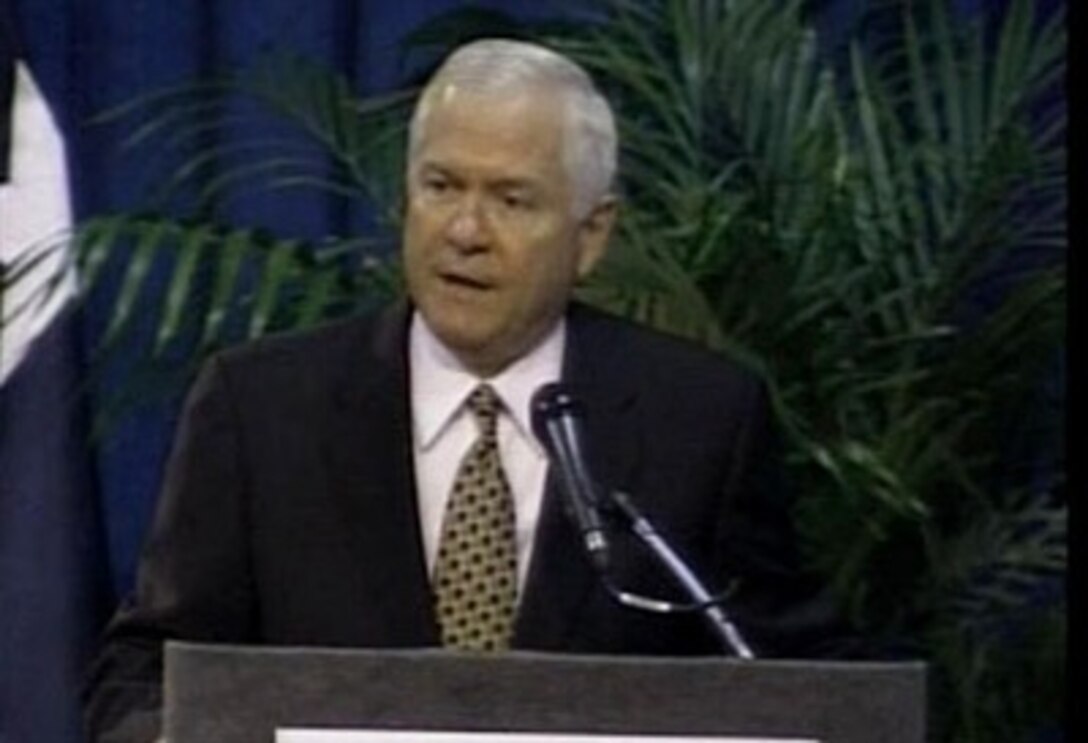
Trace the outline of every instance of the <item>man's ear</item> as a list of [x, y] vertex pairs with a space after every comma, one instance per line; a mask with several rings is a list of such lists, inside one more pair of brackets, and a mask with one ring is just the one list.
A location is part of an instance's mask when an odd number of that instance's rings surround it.
[[582, 280], [589, 274], [605, 254], [618, 211], [618, 201], [615, 196], [609, 195], [599, 201], [582, 220], [578, 227], [578, 235], [579, 251], [577, 269], [577, 277]]

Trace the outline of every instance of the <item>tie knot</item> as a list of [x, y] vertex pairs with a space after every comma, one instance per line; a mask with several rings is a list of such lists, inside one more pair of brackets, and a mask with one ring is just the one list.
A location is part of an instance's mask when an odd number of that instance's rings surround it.
[[502, 406], [500, 398], [491, 386], [486, 384], [481, 384], [472, 392], [467, 401], [466, 405], [475, 418], [482, 431], [486, 435], [494, 432], [498, 414]]

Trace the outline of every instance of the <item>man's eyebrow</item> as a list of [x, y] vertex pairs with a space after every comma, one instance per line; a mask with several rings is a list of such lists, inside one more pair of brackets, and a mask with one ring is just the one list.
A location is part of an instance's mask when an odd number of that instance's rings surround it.
[[437, 163], [433, 161], [423, 161], [419, 166], [419, 171], [424, 172], [422, 171], [436, 172], [447, 175], [451, 173], [450, 169], [440, 163]]
[[[492, 191], [521, 191], [535, 193], [543, 190], [541, 179], [529, 173], [524, 174], [506, 175], [486, 182], [485, 187]], [[439, 175], [458, 181], [460, 177], [455, 167], [439, 161], [431, 160], [423, 160], [419, 164], [416, 172], [421, 175]]]

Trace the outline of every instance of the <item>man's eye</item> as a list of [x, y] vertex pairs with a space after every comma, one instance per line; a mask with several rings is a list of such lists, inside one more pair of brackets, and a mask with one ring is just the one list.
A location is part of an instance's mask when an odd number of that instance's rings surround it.
[[448, 178], [437, 176], [429, 176], [422, 179], [421, 185], [423, 190], [433, 195], [440, 195], [449, 191], [453, 187]]
[[503, 194], [502, 201], [504, 207], [513, 210], [528, 210], [532, 205], [530, 199], [521, 194], [513, 193]]

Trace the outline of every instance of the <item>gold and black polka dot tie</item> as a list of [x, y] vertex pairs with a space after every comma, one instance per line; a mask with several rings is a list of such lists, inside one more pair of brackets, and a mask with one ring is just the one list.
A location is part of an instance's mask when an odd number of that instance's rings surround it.
[[460, 464], [444, 516], [433, 580], [437, 615], [444, 646], [458, 649], [495, 651], [509, 647], [516, 601], [516, 556], [514, 507], [509, 485], [501, 464], [497, 443], [496, 425], [501, 403], [491, 386], [481, 385], [471, 395], [466, 404], [476, 420], [481, 433]]

